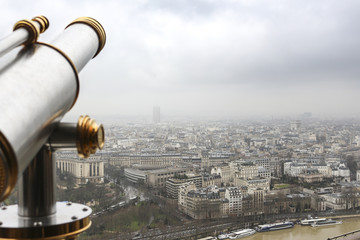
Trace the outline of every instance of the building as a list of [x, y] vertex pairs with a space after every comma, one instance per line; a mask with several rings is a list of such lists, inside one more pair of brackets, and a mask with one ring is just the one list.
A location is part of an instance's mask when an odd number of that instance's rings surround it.
[[258, 176], [261, 178], [270, 178], [271, 176], [271, 175], [270, 171], [265, 168], [261, 166], [259, 166], [258, 169]]
[[250, 194], [252, 194], [253, 198], [253, 209], [254, 215], [259, 215], [263, 213], [264, 211], [264, 189], [260, 188], [256, 188], [258, 189], [251, 189], [247, 192]]
[[355, 136], [355, 141], [354, 141], [356, 144], [356, 146], [360, 147], [360, 136]]
[[196, 188], [201, 188], [202, 186], [202, 175], [186, 174], [175, 178], [177, 177], [171, 178], [169, 178], [166, 182], [166, 187], [167, 195], [169, 198], [178, 199], [179, 191], [180, 187], [185, 183], [191, 182], [195, 184]]
[[225, 185], [230, 185], [231, 182], [233, 182], [233, 175], [231, 174], [231, 170], [229, 165], [223, 165], [221, 166], [213, 167], [211, 170], [211, 174], [216, 174], [221, 176], [221, 182]]
[[185, 213], [186, 214], [194, 219], [209, 219], [218, 218], [222, 217], [221, 209], [225, 208], [220, 206], [225, 202], [221, 200], [219, 191], [215, 191], [209, 187], [204, 189], [192, 190], [187, 193]]
[[292, 163], [286, 162], [284, 165], [284, 173], [288, 175], [293, 177], [297, 177], [298, 175], [303, 173], [309, 166], [309, 164], [305, 163]]
[[271, 162], [270, 158], [258, 158], [260, 159], [256, 159], [255, 162], [256, 165], [261, 166], [268, 170], [269, 171], [271, 170], [270, 163]]
[[179, 163], [183, 162], [183, 158], [181, 154], [150, 154], [136, 155], [124, 154], [121, 154], [113, 156], [109, 159], [109, 164], [111, 165], [125, 167], [129, 167], [142, 168], [140, 167], [164, 168], [172, 166]]
[[129, 159], [129, 154], [122, 154], [114, 153], [107, 157], [108, 161], [109, 164], [114, 166], [127, 167], [131, 167], [130, 158]]
[[334, 188], [332, 187], [325, 187], [323, 188], [316, 188], [315, 193], [319, 195], [326, 194], [330, 194], [334, 193]]
[[299, 120], [293, 120], [295, 121], [291, 121], [290, 124], [290, 128], [291, 130], [295, 130], [295, 131], [300, 129], [301, 125], [301, 121]]
[[193, 191], [195, 191], [197, 188], [193, 182], [187, 182], [185, 183], [184, 183], [179, 186], [178, 199], [178, 209], [183, 212], [187, 212], [187, 196], [188, 192]]
[[252, 179], [245, 180], [245, 179], [236, 178], [235, 185], [235, 186], [240, 187], [245, 186], [248, 188], [248, 192], [250, 192], [252, 190], [261, 189], [267, 192], [268, 191], [270, 190], [270, 183], [269, 179], [264, 179], [260, 178]]
[[202, 177], [202, 187], [215, 186], [216, 186], [220, 187], [221, 185], [222, 179], [220, 175], [216, 174], [204, 174]]
[[283, 173], [283, 163], [285, 163], [281, 160], [275, 157], [273, 157], [272, 159], [271, 157], [270, 164], [270, 171], [272, 176], [278, 177], [282, 177]]
[[345, 180], [349, 182], [350, 182], [350, 169], [344, 166], [340, 167], [339, 166], [338, 172], [339, 170], [339, 175], [340, 177], [344, 177]]
[[360, 170], [357, 170], [356, 173], [356, 181], [359, 182], [360, 182]]
[[264, 213], [267, 214], [279, 214], [290, 213], [303, 212], [310, 209], [311, 205], [311, 200], [312, 202], [310, 195], [300, 193], [298, 194], [289, 194], [281, 196], [275, 195], [268, 195], [265, 197], [264, 204]]
[[229, 213], [229, 200], [225, 198], [221, 198], [220, 201], [221, 199], [220, 209], [220, 213], [222, 218], [228, 217]]
[[253, 195], [251, 194], [246, 194], [242, 196], [242, 215], [245, 216], [250, 216], [254, 215], [254, 209], [253, 204], [254, 206]]
[[128, 180], [134, 183], [147, 183], [147, 176], [145, 172], [137, 169], [129, 168], [125, 168], [124, 170], [124, 174], [127, 180]]
[[225, 197], [228, 201], [229, 205], [228, 214], [230, 216], [241, 216], [242, 214], [242, 195], [240, 189], [236, 187], [227, 187], [225, 191]]
[[160, 106], [154, 106], [153, 109], [153, 122], [156, 123], [160, 123]]
[[166, 181], [171, 178], [173, 178], [176, 174], [179, 175], [183, 175], [187, 173], [187, 170], [182, 168], [170, 168], [166, 169], [162, 169], [152, 170], [146, 171], [147, 179], [147, 184], [148, 186], [157, 187], [165, 187]]
[[326, 165], [327, 164], [314, 164], [313, 163], [312, 168], [317, 169], [319, 173], [320, 173], [325, 177], [330, 177], [332, 176], [332, 172], [331, 167]]
[[342, 177], [345, 181], [350, 182], [350, 172], [349, 168], [345, 167], [345, 165], [344, 164], [340, 164], [339, 167], [335, 168], [332, 169], [332, 175], [336, 177]]
[[250, 162], [249, 162], [241, 164], [239, 167], [237, 172], [235, 172], [235, 182], [236, 180], [237, 179], [251, 179], [256, 178], [260, 175], [259, 174], [258, 166]]
[[214, 155], [202, 154], [201, 161], [201, 166], [204, 167], [219, 166], [223, 165], [227, 165], [230, 161], [231, 160], [229, 155]]
[[347, 204], [346, 198], [340, 193], [334, 193], [332, 194], [326, 194], [321, 196], [325, 199], [325, 201], [326, 209], [337, 210], [342, 210], [347, 209], [346, 202]]
[[[228, 217], [230, 209], [229, 199], [231, 199], [233, 211], [239, 211], [241, 208], [241, 195], [240, 191], [234, 188], [226, 193], [226, 190], [223, 188], [219, 188], [215, 186], [211, 186], [204, 188], [196, 189], [195, 184], [191, 183], [185, 183], [179, 187], [178, 206], [179, 210], [183, 212], [187, 215], [195, 219], [206, 219], [221, 218]], [[227, 194], [232, 197], [226, 198], [225, 196]]]
[[68, 156], [61, 156], [57, 157], [56, 164], [57, 169], [62, 173], [70, 173], [74, 176], [76, 184], [86, 184], [87, 182], [100, 183], [104, 183], [104, 162], [97, 156], [90, 157], [86, 160], [82, 160], [72, 155]]
[[133, 168], [126, 168], [125, 167], [124, 172], [126, 179], [134, 183], [143, 183], [148, 186], [153, 187], [165, 187], [168, 179], [172, 178], [177, 175], [183, 175], [187, 173], [187, 170], [182, 168], [169, 168], [165, 169], [147, 170], [141, 170]]
[[320, 182], [323, 180], [323, 174], [319, 173], [317, 169], [308, 169], [303, 173], [298, 175], [298, 179], [302, 181], [303, 182], [307, 183]]
[[324, 198], [319, 195], [314, 194], [314, 195], [311, 196], [311, 209], [312, 209], [319, 212], [324, 211], [326, 211], [326, 203]]

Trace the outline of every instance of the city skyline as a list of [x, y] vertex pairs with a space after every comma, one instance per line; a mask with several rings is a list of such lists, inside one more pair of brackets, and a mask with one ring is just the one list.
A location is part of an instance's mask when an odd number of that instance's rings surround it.
[[312, 112], [314, 116], [335, 117], [360, 117], [360, 113], [356, 103], [360, 100], [358, 94], [360, 88], [358, 63], [359, 63], [360, 36], [356, 27], [360, 5], [357, 1], [340, 2], [336, 1], [319, 1], [315, 2], [293, 1], [278, 1], [270, 3], [263, 1], [140, 1], [108, 1], [104, 4], [93, 1], [87, 2], [53, 1], [37, 1], [28, 5], [18, 1], [4, 1], [4, 13], [0, 28], [4, 37], [11, 32], [13, 24], [17, 21], [42, 14], [50, 19], [50, 29], [40, 37], [40, 41], [50, 42], [59, 34], [66, 25], [79, 16], [90, 16], [98, 20], [104, 27], [107, 33], [107, 43], [103, 51], [80, 73], [81, 87], [78, 102], [68, 115], [75, 116], [82, 114], [134, 116], [141, 115], [151, 115], [152, 106], [160, 105], [164, 116], [222, 117], [246, 118], [250, 116], [292, 116], [306, 112]]

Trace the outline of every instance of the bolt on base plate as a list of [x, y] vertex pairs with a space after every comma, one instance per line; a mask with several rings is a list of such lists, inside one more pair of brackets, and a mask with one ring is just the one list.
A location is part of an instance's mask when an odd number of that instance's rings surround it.
[[57, 212], [49, 216], [32, 218], [33, 217], [22, 217], [18, 215], [18, 205], [5, 206], [0, 208], [0, 239], [67, 239], [71, 239], [87, 229], [91, 226], [90, 216], [92, 212], [91, 208], [84, 205], [68, 202], [57, 202], [56, 205]]

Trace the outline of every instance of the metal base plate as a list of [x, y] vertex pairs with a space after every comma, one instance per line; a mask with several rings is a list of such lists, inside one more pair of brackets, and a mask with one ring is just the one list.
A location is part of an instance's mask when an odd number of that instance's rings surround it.
[[81, 204], [61, 202], [57, 202], [56, 205], [57, 212], [52, 215], [44, 217], [22, 217], [18, 215], [18, 205], [13, 205], [0, 208], [0, 239], [62, 239], [71, 238], [79, 234], [87, 229], [91, 226], [90, 216], [92, 212], [91, 208]]

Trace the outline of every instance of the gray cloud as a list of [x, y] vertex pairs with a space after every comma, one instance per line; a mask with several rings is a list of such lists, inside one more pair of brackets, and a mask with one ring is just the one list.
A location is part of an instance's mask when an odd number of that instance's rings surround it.
[[41, 14], [47, 15], [51, 22], [51, 26], [41, 40], [51, 42], [69, 22], [80, 16], [87, 15], [98, 19], [104, 26], [107, 32], [108, 40], [104, 50], [97, 58], [91, 61], [81, 74], [82, 81], [80, 97], [77, 106], [72, 110], [73, 114], [92, 112], [104, 114], [151, 114], [152, 105], [160, 105], [163, 113], [169, 115], [207, 115], [240, 116], [248, 114], [294, 114], [306, 111], [329, 115], [360, 116], [356, 103], [360, 100], [357, 93], [360, 88], [359, 78], [360, 74], [360, 35], [357, 24], [360, 20], [360, 1], [292, 1], [278, 0], [269, 2], [264, 0], [254, 1], [199, 1], [182, 0], [162, 1], [114, 1], [38, 1], [34, 4], [24, 5], [17, 1], [3, 1], [4, 19], [0, 23], [0, 28], [3, 33], [9, 33], [15, 21]]

